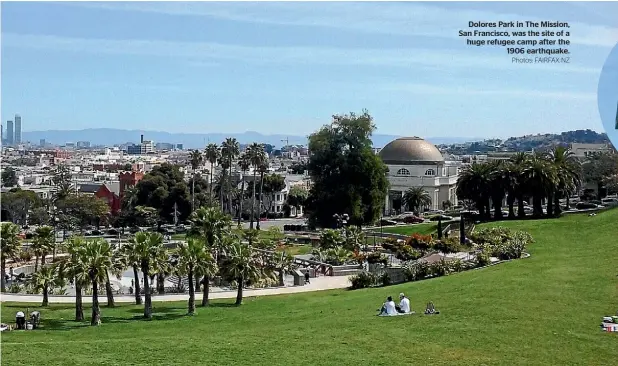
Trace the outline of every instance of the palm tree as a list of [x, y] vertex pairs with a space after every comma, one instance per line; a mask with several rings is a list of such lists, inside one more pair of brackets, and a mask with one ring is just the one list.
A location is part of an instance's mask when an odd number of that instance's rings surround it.
[[489, 218], [489, 203], [490, 181], [490, 171], [487, 164], [474, 163], [463, 168], [457, 181], [457, 186], [456, 190], [457, 196], [461, 199], [469, 199], [474, 201], [481, 217]]
[[135, 305], [141, 305], [142, 303], [141, 291], [139, 275], [139, 269], [141, 265], [141, 260], [137, 252], [137, 244], [135, 241], [135, 237], [132, 237], [127, 244], [124, 244], [121, 248], [124, 257], [126, 261], [127, 266], [132, 268], [134, 277], [134, 283]]
[[10, 258], [15, 259], [21, 249], [21, 238], [19, 237], [20, 229], [18, 225], [11, 223], [2, 223], [1, 226], [0, 245], [1, 273], [1, 291], [6, 292], [6, 260]]
[[[526, 167], [523, 172], [523, 175], [527, 186], [533, 197], [533, 216], [543, 216], [542, 200], [551, 195], [551, 190], [553, 190], [557, 182], [557, 174], [555, 168], [547, 161], [543, 155], [539, 154], [533, 154], [529, 159]], [[548, 208], [552, 205], [549, 203]]]
[[218, 177], [218, 185], [217, 190], [219, 194], [219, 199], [220, 203], [221, 211], [225, 211], [224, 200], [226, 189], [227, 182], [228, 176], [227, 172], [229, 168], [228, 161], [223, 156], [219, 160], [219, 166], [221, 167], [221, 171]]
[[55, 251], [55, 242], [56, 240], [55, 233], [52, 227], [46, 226], [42, 226], [37, 228], [36, 228], [33, 240], [33, 246], [32, 246], [36, 256], [35, 261], [35, 272], [37, 269], [37, 264], [39, 254], [41, 257], [41, 265], [45, 265], [45, 258], [48, 252], [51, 250]]
[[144, 305], [144, 317], [148, 319], [152, 319], [152, 304], [151, 291], [149, 283], [149, 277], [151, 273], [153, 263], [155, 263], [161, 256], [161, 251], [164, 251], [163, 242], [163, 237], [160, 233], [152, 232], [153, 233], [138, 232], [133, 239], [135, 243], [135, 250], [136, 254], [139, 259], [143, 280], [145, 300]]
[[290, 272], [294, 267], [293, 262], [294, 264], [294, 257], [284, 251], [276, 253], [273, 259], [273, 263], [274, 269], [278, 272], [279, 284], [282, 287], [286, 285], [284, 280], [286, 272]]
[[113, 268], [112, 258], [113, 258], [112, 248], [109, 242], [103, 239], [96, 239], [87, 242], [83, 250], [79, 252], [81, 257], [80, 261], [83, 265], [84, 272], [88, 274], [92, 287], [92, 308], [91, 325], [98, 325], [101, 320], [100, 307], [98, 298], [99, 284], [106, 282], [108, 272]]
[[48, 306], [49, 300], [49, 292], [50, 288], [52, 289], [59, 282], [60, 278], [58, 269], [58, 265], [54, 264], [55, 265], [42, 266], [39, 271], [35, 272], [32, 276], [30, 281], [35, 289], [42, 291], [43, 297], [41, 306], [45, 307]]
[[202, 153], [198, 150], [192, 150], [190, 153], [190, 162], [192, 170], [192, 200], [191, 202], [192, 206], [191, 208], [193, 212], [195, 209], [195, 184], [196, 170], [201, 166], [203, 162], [203, 158]]
[[90, 282], [83, 261], [84, 258], [82, 252], [85, 248], [85, 240], [81, 237], [73, 237], [65, 244], [65, 248], [69, 256], [65, 258], [63, 267], [65, 271], [65, 276], [73, 282], [75, 286], [75, 321], [84, 321], [82, 294], [82, 288]]
[[240, 238], [235, 236], [231, 238], [232, 242], [230, 246], [224, 262], [225, 273], [232, 279], [236, 281], [238, 287], [235, 305], [239, 306], [242, 304], [243, 294], [243, 288], [247, 281], [258, 280], [261, 276], [258, 259], [253, 250], [249, 245], [243, 244]]
[[[569, 197], [573, 192], [581, 183], [581, 165], [570, 149], [563, 146], [557, 146], [549, 153], [548, 157], [550, 161], [557, 173], [557, 185], [555, 191], [553, 204], [556, 215], [560, 215], [561, 211], [559, 200], [564, 196], [566, 196], [568, 208]], [[548, 208], [552, 203], [548, 202]]]
[[240, 226], [242, 217], [243, 209], [243, 203], [245, 195], [245, 173], [249, 170], [251, 163], [249, 156], [245, 152], [241, 157], [239, 161], [239, 165], [241, 172], [242, 177], [241, 190], [239, 202], [239, 208], [238, 223]]
[[253, 169], [252, 192], [252, 199], [250, 219], [250, 228], [253, 229], [255, 207], [256, 191], [256, 174], [258, 170], [258, 167], [260, 167], [265, 159], [264, 148], [262, 144], [254, 143], [247, 148], [246, 153], [251, 165]]
[[422, 208], [430, 205], [432, 200], [430, 194], [421, 187], [414, 187], [409, 189], [404, 193], [402, 201], [405, 207], [409, 210], [415, 212], [419, 212]]
[[[232, 223], [231, 217], [225, 214], [216, 207], [205, 208], [203, 207], [194, 212], [191, 218], [191, 230], [190, 235], [194, 237], [200, 237], [206, 248], [214, 253], [215, 262], [218, 263], [221, 255], [225, 253], [225, 243], [222, 239], [230, 230]], [[207, 306], [209, 301], [209, 291], [210, 281], [216, 272], [204, 272], [202, 281], [203, 285], [203, 291], [202, 306]], [[196, 289], [199, 288], [199, 284], [196, 284]]]
[[268, 162], [265, 158], [261, 165], [260, 163], [258, 168], [260, 175], [260, 187], [259, 196], [258, 215], [258, 219], [256, 225], [256, 229], [260, 231], [260, 222], [262, 210], [263, 193], [264, 179], [264, 175], [268, 170]]
[[[231, 172], [233, 164], [233, 160], [240, 154], [240, 145], [235, 138], [226, 138], [222, 145], [222, 156], [226, 159], [230, 178], [231, 178]], [[229, 212], [231, 215], [232, 206], [231, 183], [231, 179], [228, 182], [228, 204]]]
[[521, 218], [525, 217], [524, 200], [524, 196], [528, 194], [526, 178], [524, 172], [527, 167], [529, 160], [529, 156], [523, 152], [519, 152], [510, 159], [510, 165], [512, 190], [513, 194], [517, 200], [518, 208], [517, 216]]
[[192, 316], [195, 312], [195, 291], [193, 283], [193, 279], [195, 273], [206, 274], [213, 274], [217, 272], [217, 266], [210, 252], [206, 250], [204, 243], [200, 240], [196, 238], [189, 238], [186, 243], [181, 243], [178, 249], [179, 257], [179, 261], [178, 266], [181, 272], [187, 275], [189, 280], [189, 291], [188, 314]]
[[120, 279], [124, 270], [126, 266], [126, 259], [124, 256], [124, 251], [121, 250], [114, 245], [112, 245], [112, 261], [113, 265], [106, 275], [105, 287], [106, 291], [107, 303], [107, 307], [115, 307], [115, 303], [114, 299], [113, 290], [110, 280], [110, 271], [116, 278]]
[[486, 163], [490, 172], [489, 175], [490, 196], [494, 209], [494, 219], [502, 219], [502, 203], [506, 194], [508, 178], [504, 168], [506, 164], [499, 160], [494, 160]]
[[206, 146], [204, 154], [206, 159], [210, 164], [210, 169], [209, 173], [210, 177], [209, 191], [210, 199], [211, 205], [213, 201], [213, 189], [212, 191], [213, 183], [213, 174], [214, 166], [220, 158], [221, 153], [219, 147], [215, 143], [210, 143]]

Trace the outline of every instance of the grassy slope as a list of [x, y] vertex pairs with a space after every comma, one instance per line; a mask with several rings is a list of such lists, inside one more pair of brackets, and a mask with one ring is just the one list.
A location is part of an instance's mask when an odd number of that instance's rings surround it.
[[386, 227], [382, 229], [384, 232], [396, 234], [411, 235], [415, 233], [426, 235], [432, 234], [436, 232], [437, 228], [437, 223], [420, 223], [422, 224], [417, 224], [401, 226]]
[[[139, 316], [141, 309], [133, 305], [113, 309], [102, 308], [104, 325], [96, 329], [59, 318], [72, 319], [72, 306], [61, 305], [42, 311], [47, 330], [5, 333], [2, 337], [2, 364], [89, 365], [203, 364], [234, 365], [280, 364], [367, 365], [437, 364], [490, 365], [615, 365], [618, 354], [618, 336], [599, 331], [600, 317], [618, 311], [618, 269], [616, 263], [618, 209], [594, 217], [570, 216], [557, 220], [509, 222], [502, 225], [530, 231], [537, 241], [530, 249], [530, 258], [436, 279], [384, 288], [353, 291], [344, 290], [250, 299], [241, 308], [227, 307], [233, 300], [217, 302], [212, 308], [198, 310], [198, 315], [191, 318], [182, 316], [186, 303], [154, 303], [159, 318], [151, 322], [131, 319]], [[442, 314], [433, 317], [419, 315], [391, 318], [374, 317], [375, 311], [387, 295], [395, 296], [402, 290], [410, 296], [413, 309], [421, 311], [426, 301], [433, 300]], [[18, 307], [12, 304], [2, 306], [2, 321], [11, 321]]]

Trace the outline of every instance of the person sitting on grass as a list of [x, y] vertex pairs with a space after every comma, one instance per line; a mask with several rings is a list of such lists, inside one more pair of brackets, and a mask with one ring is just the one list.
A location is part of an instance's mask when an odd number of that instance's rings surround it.
[[410, 303], [409, 299], [402, 293], [401, 292], [399, 296], [400, 300], [400, 304], [396, 307], [397, 312], [399, 313], [406, 314], [411, 312]]
[[387, 297], [387, 301], [383, 304], [379, 314], [380, 316], [384, 315], [389, 316], [397, 315], [397, 313], [396, 306], [391, 296]]

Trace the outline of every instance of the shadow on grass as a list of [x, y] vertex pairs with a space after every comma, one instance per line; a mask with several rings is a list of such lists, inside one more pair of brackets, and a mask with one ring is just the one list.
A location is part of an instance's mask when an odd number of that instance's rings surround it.
[[240, 306], [233, 303], [223, 303], [217, 302], [215, 303], [209, 303], [209, 305], [205, 307], [203, 307], [199, 305], [195, 308], [209, 308], [207, 307], [216, 308], [233, 308], [238, 307]]

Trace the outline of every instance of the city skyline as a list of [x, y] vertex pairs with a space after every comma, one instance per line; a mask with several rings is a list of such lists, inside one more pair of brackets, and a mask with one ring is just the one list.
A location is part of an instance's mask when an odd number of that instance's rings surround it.
[[[2, 121], [13, 118], [9, 111], [19, 111], [28, 121], [25, 131], [106, 127], [193, 133], [259, 131], [265, 134], [307, 135], [329, 121], [332, 114], [369, 109], [381, 134], [462, 137], [502, 137], [582, 129], [603, 131], [596, 105], [596, 86], [602, 65], [618, 37], [616, 20], [606, 15], [618, 12], [618, 5], [609, 3], [527, 3], [525, 8], [515, 3], [54, 3], [2, 3]], [[571, 65], [514, 65], [503, 48], [471, 47], [456, 35], [472, 19], [555, 19], [572, 22]]]

